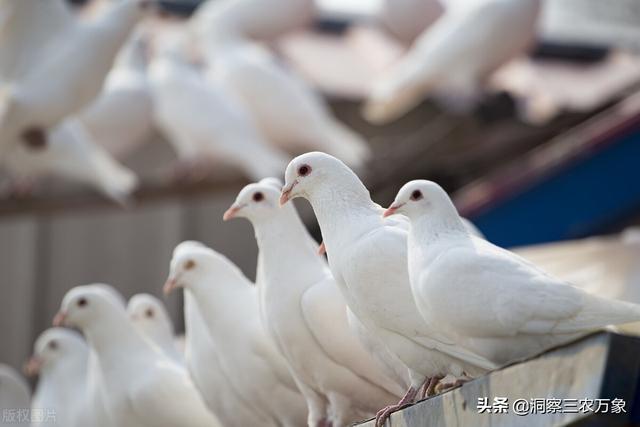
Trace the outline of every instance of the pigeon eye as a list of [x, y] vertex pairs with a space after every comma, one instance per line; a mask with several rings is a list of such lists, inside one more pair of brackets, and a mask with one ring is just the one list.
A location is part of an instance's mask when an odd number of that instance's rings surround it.
[[184, 269], [187, 270], [189, 270], [193, 269], [196, 265], [195, 261], [191, 260], [187, 260], [184, 265]]
[[262, 192], [258, 192], [254, 193], [252, 199], [254, 200], [252, 201], [258, 202], [262, 201], [264, 198], [264, 196]]
[[145, 311], [145, 316], [148, 318], [153, 318], [154, 316], [154, 310], [150, 308]]
[[48, 345], [49, 349], [54, 350], [56, 350], [58, 348], [58, 344], [57, 341], [53, 340], [48, 343]]
[[414, 190], [411, 195], [410, 198], [411, 200], [415, 201], [419, 200], [423, 198], [422, 192], [419, 190]]
[[80, 307], [84, 307], [88, 305], [88, 300], [85, 298], [80, 298], [77, 302], [77, 306]]
[[298, 170], [298, 175], [301, 176], [307, 176], [311, 171], [311, 167], [305, 164], [305, 165], [300, 166]]

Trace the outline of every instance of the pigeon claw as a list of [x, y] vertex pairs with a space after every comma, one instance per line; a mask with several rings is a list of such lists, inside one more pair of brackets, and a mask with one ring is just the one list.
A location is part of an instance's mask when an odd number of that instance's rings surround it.
[[412, 404], [419, 390], [411, 386], [400, 401], [396, 404], [388, 406], [382, 409], [376, 414], [375, 423], [375, 427], [384, 427], [387, 421], [392, 413], [402, 409]]

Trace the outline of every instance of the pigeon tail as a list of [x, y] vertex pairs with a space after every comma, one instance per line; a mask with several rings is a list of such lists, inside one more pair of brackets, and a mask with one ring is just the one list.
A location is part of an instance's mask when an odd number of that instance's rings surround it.
[[413, 79], [407, 78], [404, 79], [395, 77], [391, 80], [382, 82], [374, 87], [362, 110], [363, 117], [372, 124], [383, 125], [391, 122], [400, 118], [421, 102], [427, 96], [425, 95], [434, 84], [427, 82], [418, 82]]
[[130, 195], [138, 186], [139, 182], [138, 178], [134, 172], [118, 163], [99, 146], [99, 150], [94, 155], [93, 162], [96, 184], [105, 195], [118, 203], [123, 205], [127, 204]]
[[587, 330], [592, 330], [601, 329], [610, 325], [622, 325], [640, 321], [640, 305], [618, 300], [613, 300], [592, 295], [588, 295], [585, 308], [576, 315], [572, 320], [559, 323], [552, 331], [556, 333], [568, 333], [583, 332]]

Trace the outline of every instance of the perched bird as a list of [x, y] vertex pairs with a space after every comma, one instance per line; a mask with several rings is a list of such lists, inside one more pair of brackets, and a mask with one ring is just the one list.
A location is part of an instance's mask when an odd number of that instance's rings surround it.
[[77, 332], [63, 328], [50, 328], [42, 333], [35, 342], [34, 353], [25, 366], [25, 370], [28, 375], [39, 377], [31, 405], [32, 412], [43, 411], [42, 421], [34, 424], [50, 427], [57, 425], [62, 425], [72, 427], [79, 427], [87, 425], [85, 421], [89, 411], [86, 405], [88, 347], [85, 341]]
[[0, 363], [0, 411], [3, 415], [0, 419], [0, 426], [29, 426], [29, 420], [24, 420], [19, 416], [20, 412], [30, 408], [31, 395], [29, 387], [24, 378], [14, 369], [8, 365]]
[[208, 44], [220, 44], [230, 39], [241, 38], [250, 38], [268, 41], [272, 41], [278, 37], [311, 24], [315, 13], [315, 5], [313, 0], [213, 0], [206, 2], [199, 7], [195, 14], [191, 24], [193, 31]]
[[103, 90], [94, 102], [78, 114], [78, 119], [82, 122], [93, 139], [115, 157], [121, 159], [133, 152], [150, 139], [153, 127], [153, 104], [146, 69], [146, 59], [148, 47], [147, 37], [142, 33], [135, 33], [118, 54], [114, 66], [107, 76]]
[[221, 425], [213, 414], [209, 412], [185, 370], [144, 339], [131, 324], [127, 317], [125, 309], [117, 304], [103, 290], [90, 286], [80, 286], [70, 290], [63, 299], [60, 310], [54, 320], [55, 324], [72, 326], [80, 329], [95, 352], [102, 375], [104, 401], [111, 425], [126, 426], [147, 426], [151, 427], [190, 426], [214, 427]]
[[377, 14], [377, 18], [383, 28], [404, 44], [410, 45], [422, 32], [436, 21], [441, 16], [444, 11], [444, 6], [440, 0], [384, 0]]
[[283, 149], [296, 154], [311, 150], [321, 150], [334, 155], [353, 167], [360, 167], [370, 158], [371, 150], [364, 139], [333, 116], [324, 100], [310, 88], [308, 84], [290, 70], [285, 69], [266, 48], [250, 42], [236, 41], [213, 51], [208, 54], [210, 74], [238, 95], [268, 140]]
[[281, 172], [290, 156], [268, 145], [254, 125], [250, 116], [223, 85], [215, 85], [208, 81], [190, 64], [183, 58], [182, 47], [183, 40], [165, 37], [165, 41], [148, 68], [154, 103], [154, 120], [173, 145], [184, 168], [194, 175], [205, 174], [213, 162], [218, 161], [237, 167], [246, 175], [253, 179], [260, 179]]
[[[185, 341], [185, 364], [193, 380], [208, 406], [217, 416], [225, 427], [243, 427], [253, 425], [261, 425], [265, 420], [254, 406], [250, 397], [236, 391], [236, 385], [233, 378], [227, 375], [219, 353], [224, 347], [217, 348], [199, 309], [195, 299], [191, 292], [184, 292]], [[172, 257], [176, 258], [193, 247], [205, 247], [200, 242], [190, 241], [185, 241], [176, 246]]]
[[48, 1], [30, 0], [21, 1], [3, 0], [0, 4], [4, 17], [0, 27], [0, 81], [3, 86], [0, 91], [0, 148], [21, 142], [33, 146], [44, 146], [47, 142], [47, 132], [67, 116], [78, 112], [97, 97], [118, 51], [127, 38], [132, 29], [152, 3], [148, 0], [126, 0], [115, 2], [94, 20], [84, 21], [74, 16], [63, 0], [52, 0]]
[[429, 394], [433, 391], [438, 380], [449, 374], [461, 378], [477, 376], [497, 367], [494, 363], [457, 346], [454, 341], [443, 339], [439, 331], [425, 323], [416, 306], [409, 281], [407, 266], [407, 221], [401, 218], [382, 219], [383, 208], [372, 202], [368, 191], [355, 174], [341, 161], [325, 153], [311, 152], [297, 157], [290, 162], [285, 173], [285, 181], [280, 200], [282, 205], [294, 197], [304, 197], [310, 202], [320, 226], [332, 273], [349, 307], [371, 334], [376, 335], [410, 369], [411, 385], [399, 403], [384, 409], [378, 416], [378, 426], [393, 411], [414, 400], [420, 388], [426, 384]]
[[261, 425], [299, 426], [303, 424], [307, 414], [305, 404], [288, 369], [286, 362], [267, 335], [259, 317], [256, 289], [237, 267], [226, 258], [207, 247], [191, 245], [171, 260], [170, 274], [165, 287], [166, 293], [181, 286], [193, 296], [215, 342], [225, 346], [218, 353], [228, 375], [243, 395], [248, 396], [262, 417]]
[[256, 284], [259, 295], [260, 310], [267, 330], [288, 362], [299, 387], [306, 399], [309, 412], [308, 426], [316, 426], [328, 423], [335, 426], [351, 425], [372, 415], [381, 407], [397, 401], [405, 390], [382, 374], [380, 368], [349, 329], [346, 305], [324, 259], [317, 254], [317, 244], [308, 233], [293, 206], [289, 205], [279, 208], [278, 203], [281, 185], [277, 179], [269, 178], [258, 183], [248, 185], [241, 190], [234, 203], [224, 215], [225, 220], [237, 217], [245, 217], [253, 224], [259, 248], [259, 261], [261, 273]]
[[130, 320], [140, 333], [144, 337], [159, 348], [174, 361], [180, 364], [184, 364], [184, 355], [179, 352], [175, 338], [173, 325], [165, 306], [159, 299], [152, 295], [148, 294], [136, 294], [128, 301], [127, 310]]
[[545, 273], [534, 265], [510, 251], [497, 247], [486, 240], [470, 235], [464, 227], [454, 206], [447, 194], [441, 187], [431, 181], [417, 180], [404, 185], [384, 215], [399, 213], [406, 215], [411, 223], [408, 244], [410, 278], [417, 305], [426, 323], [438, 328], [444, 338], [453, 341], [459, 346], [499, 364], [505, 364], [521, 358], [533, 356], [551, 347], [612, 324], [630, 323], [640, 320], [640, 305], [603, 298], [583, 291]]
[[465, 6], [448, 8], [446, 14], [419, 37], [407, 55], [373, 86], [364, 107], [363, 116], [372, 123], [382, 124], [395, 120], [420, 103], [426, 96], [436, 92], [443, 92], [462, 98], [473, 98], [482, 84], [491, 73], [506, 62], [529, 48], [536, 36], [536, 26], [541, 0], [483, 0]]
[[120, 164], [103, 148], [96, 144], [81, 123], [73, 118], [69, 118], [56, 127], [49, 133], [49, 143], [41, 147], [34, 148], [24, 144], [15, 145], [6, 149], [4, 156], [0, 158], [0, 167], [4, 168], [15, 181], [36, 181], [41, 178], [53, 176], [67, 179], [91, 186], [116, 202], [123, 204], [127, 202], [128, 198], [138, 185], [138, 178], [133, 172]]
[[[618, 235], [604, 236], [597, 236], [574, 240], [532, 245], [510, 249], [515, 253], [550, 274], [560, 279], [595, 295], [636, 303], [640, 303], [640, 265], [638, 261], [640, 257], [640, 235], [637, 228], [629, 228]], [[617, 325], [616, 329], [628, 334], [640, 334], [640, 323]]]

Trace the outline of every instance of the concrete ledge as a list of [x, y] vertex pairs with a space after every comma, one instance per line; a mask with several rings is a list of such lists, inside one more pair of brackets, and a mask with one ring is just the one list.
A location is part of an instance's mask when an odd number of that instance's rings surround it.
[[[470, 382], [457, 389], [417, 403], [392, 415], [387, 425], [394, 427], [483, 427], [604, 426], [609, 427], [634, 425], [640, 421], [639, 409], [636, 404], [640, 374], [640, 338], [604, 332], [588, 336], [580, 340], [548, 352], [536, 358], [512, 365]], [[625, 412], [613, 414], [612, 399], [623, 399]], [[518, 415], [514, 409], [515, 400], [525, 400], [529, 402], [529, 410], [521, 403], [519, 410], [528, 415]], [[508, 398], [506, 413], [495, 413], [498, 407], [505, 407], [494, 398]], [[542, 414], [542, 407], [535, 411], [532, 399], [541, 399], [548, 410]], [[492, 413], [478, 411], [484, 402], [484, 397], [488, 406], [493, 407]], [[553, 405], [561, 399], [563, 411], [552, 410]], [[590, 405], [593, 411], [580, 410], [579, 405]], [[372, 420], [359, 425], [369, 427], [374, 425]]]

